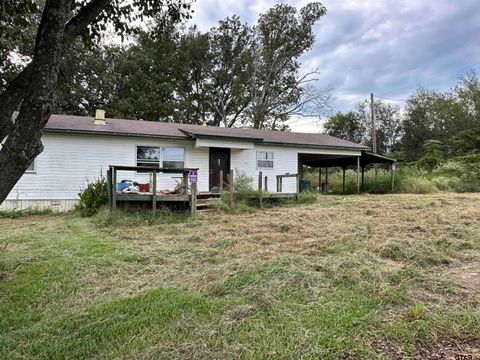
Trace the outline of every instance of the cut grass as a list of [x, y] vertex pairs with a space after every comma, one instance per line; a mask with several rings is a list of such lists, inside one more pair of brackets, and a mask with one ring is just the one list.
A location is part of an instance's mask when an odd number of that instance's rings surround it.
[[0, 220], [0, 358], [147, 358], [151, 359], [272, 358], [405, 358], [442, 352], [477, 355], [480, 335], [480, 195], [443, 194], [410, 195], [322, 197], [320, 202], [298, 206], [277, 207], [238, 214], [206, 213], [190, 218], [167, 213], [145, 219], [141, 214], [113, 216], [103, 212], [91, 220], [71, 215], [39, 215]]

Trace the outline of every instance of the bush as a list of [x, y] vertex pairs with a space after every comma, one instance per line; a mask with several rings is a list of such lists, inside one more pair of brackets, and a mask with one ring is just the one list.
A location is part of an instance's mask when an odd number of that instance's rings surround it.
[[426, 194], [438, 192], [439, 190], [433, 183], [425, 179], [419, 178], [407, 177], [400, 180], [398, 186], [398, 192], [403, 193], [422, 194]]
[[97, 213], [99, 209], [108, 203], [108, 197], [107, 184], [106, 180], [102, 175], [98, 179], [91, 183], [88, 183], [85, 189], [81, 192], [79, 205], [77, 206], [77, 210], [80, 212], [81, 216], [88, 217], [93, 215]]
[[452, 189], [452, 187], [450, 185], [450, 179], [446, 177], [442, 176], [440, 176], [438, 177], [432, 178], [431, 182], [441, 191], [451, 191]]

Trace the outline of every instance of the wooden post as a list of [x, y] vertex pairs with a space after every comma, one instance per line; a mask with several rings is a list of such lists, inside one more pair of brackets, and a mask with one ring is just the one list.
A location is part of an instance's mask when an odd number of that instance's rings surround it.
[[280, 192], [279, 179], [280, 179], [278, 175], [276, 177], [276, 191], [277, 193]]
[[346, 171], [345, 167], [342, 167], [343, 173], [343, 194], [345, 194], [346, 177]]
[[224, 178], [223, 174], [223, 170], [220, 170], [219, 172], [220, 180], [219, 185], [220, 193], [223, 192]]
[[190, 206], [190, 210], [192, 215], [196, 213], [197, 207], [197, 184], [195, 183], [191, 183], [191, 193]]
[[395, 181], [395, 163], [392, 163], [391, 166], [391, 188], [392, 192], [394, 191]]
[[357, 157], [357, 194], [360, 194], [360, 157], [361, 156]]
[[258, 190], [262, 190], [263, 186], [262, 185], [262, 173], [260, 170], [258, 177]]
[[298, 173], [296, 176], [296, 195], [298, 196], [300, 192], [300, 176]]
[[112, 210], [112, 188], [111, 169], [110, 167], [107, 171], [107, 187], [108, 199], [110, 210]]
[[319, 167], [319, 171], [318, 184], [318, 191], [320, 194], [322, 190], [321, 189], [321, 167]]
[[265, 192], [268, 192], [268, 178], [266, 175], [264, 178], [264, 188]]
[[188, 173], [187, 171], [183, 171], [183, 176], [182, 183], [183, 189], [182, 193], [185, 195], [188, 195]]
[[364, 179], [365, 175], [364, 172], [365, 168], [366, 167], [362, 166], [361, 171], [361, 189], [363, 193], [364, 189]]
[[325, 195], [328, 195], [328, 165], [325, 169]]
[[233, 204], [234, 186], [234, 180], [233, 169], [230, 169], [229, 178], [228, 177], [229, 185], [229, 190], [230, 202], [230, 206], [234, 205]]
[[157, 207], [157, 173], [154, 169], [152, 176], [152, 210], [155, 214]]
[[112, 208], [115, 209], [116, 209], [117, 205], [116, 195], [117, 189], [116, 185], [117, 181], [117, 171], [115, 167], [113, 168], [112, 181], [112, 187], [113, 185], [112, 192]]

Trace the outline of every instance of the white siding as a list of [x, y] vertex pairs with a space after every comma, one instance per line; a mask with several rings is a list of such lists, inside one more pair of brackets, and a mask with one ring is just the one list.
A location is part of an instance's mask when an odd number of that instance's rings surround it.
[[[34, 207], [40, 208], [51, 207], [69, 211], [78, 200], [78, 194], [87, 182], [95, 180], [101, 175], [105, 176], [109, 165], [136, 165], [136, 146], [180, 146], [185, 148], [185, 167], [198, 168], [198, 191], [209, 191], [209, 147], [194, 148], [194, 141], [184, 140], [168, 140], [149, 138], [96, 135], [62, 134], [46, 133], [43, 138], [44, 150], [35, 161], [35, 172], [24, 174], [2, 205], [3, 209]], [[276, 175], [289, 173], [296, 174], [298, 170], [298, 153], [309, 153], [359, 156], [360, 151], [326, 150], [281, 146], [255, 145], [254, 149], [231, 149], [231, 168], [244, 173], [253, 178], [254, 187], [258, 186], [258, 172], [262, 171], [263, 176], [268, 176], [269, 191], [276, 191]], [[257, 169], [256, 151], [268, 151], [274, 153], [274, 169]], [[158, 189], [173, 189], [176, 183], [173, 174], [160, 174], [158, 180]], [[140, 182], [149, 182], [148, 174], [139, 174], [132, 172], [120, 172], [116, 180], [128, 179]], [[283, 192], [296, 192], [296, 178], [284, 178], [283, 185]], [[235, 147], [235, 143], [229, 144], [225, 142], [224, 147]]]
[[[69, 134], [58, 134], [46, 133], [42, 139], [44, 146], [44, 150], [37, 158], [35, 162], [35, 173], [25, 173], [6, 199], [11, 200], [29, 200], [38, 199], [47, 200], [70, 199], [78, 199], [78, 194], [87, 182], [95, 180], [101, 175], [105, 176], [109, 165], [136, 165], [136, 145], [155, 146], [181, 146], [186, 148], [186, 167], [200, 167], [198, 187], [202, 191], [208, 191], [208, 175], [204, 169], [208, 169], [208, 149], [193, 149], [193, 143], [186, 140], [170, 140], [126, 137], [100, 136]], [[173, 189], [176, 183], [174, 178], [175, 174], [160, 174], [158, 180], [158, 189]], [[141, 182], [148, 182], [148, 174], [138, 174], [134, 172], [119, 172], [116, 180], [129, 179]]]
[[[359, 156], [361, 151], [339, 150], [332, 150], [308, 148], [264, 145], [255, 145], [255, 150], [231, 150], [231, 166], [234, 170], [242, 172], [253, 178], [253, 182], [254, 188], [258, 188], [258, 175], [261, 170], [263, 181], [266, 175], [268, 178], [268, 192], [276, 192], [276, 175], [280, 175], [288, 173], [295, 174], [298, 172], [298, 153], [309, 154], [318, 154], [341, 155]], [[256, 154], [257, 151], [266, 151], [274, 153], [274, 167], [269, 169], [257, 167]], [[292, 177], [283, 179], [282, 192], [296, 192], [296, 179]]]

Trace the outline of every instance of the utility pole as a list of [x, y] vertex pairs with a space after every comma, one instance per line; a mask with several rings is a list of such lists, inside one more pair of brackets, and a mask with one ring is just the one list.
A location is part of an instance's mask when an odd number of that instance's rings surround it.
[[374, 95], [372, 92], [370, 95], [371, 119], [372, 127], [372, 147], [373, 153], [377, 153], [376, 131], [375, 121], [374, 104]]

